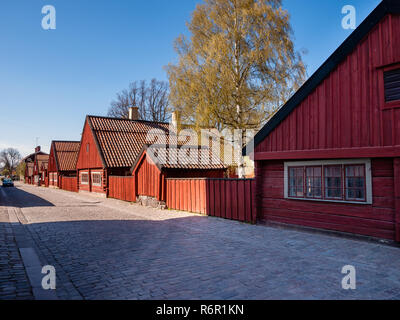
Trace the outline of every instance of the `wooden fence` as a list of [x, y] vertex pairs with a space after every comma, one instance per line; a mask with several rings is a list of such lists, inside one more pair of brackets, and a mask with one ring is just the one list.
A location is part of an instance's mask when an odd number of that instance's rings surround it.
[[72, 192], [78, 192], [78, 184], [77, 177], [69, 177], [61, 176], [59, 177], [60, 181], [60, 185], [62, 190], [64, 190]]
[[207, 184], [206, 179], [167, 179], [167, 198], [166, 203], [168, 208], [177, 210], [186, 211], [203, 214], [207, 214], [207, 208], [206, 204], [207, 194], [206, 186]]
[[135, 186], [134, 181], [135, 181], [133, 176], [109, 176], [109, 190], [108, 197], [117, 199], [125, 201], [134, 202], [136, 201], [135, 196], [135, 189], [134, 191]]
[[167, 179], [167, 207], [171, 209], [186, 211], [234, 220], [252, 223], [256, 223], [256, 214], [254, 197], [255, 193], [255, 185], [254, 180], [246, 179]]

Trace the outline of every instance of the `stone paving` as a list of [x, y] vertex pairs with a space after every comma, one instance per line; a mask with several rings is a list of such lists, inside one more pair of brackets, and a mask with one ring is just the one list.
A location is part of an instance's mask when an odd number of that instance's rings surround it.
[[7, 209], [3, 207], [0, 207], [0, 300], [16, 300], [33, 299], [31, 288], [22, 262], [9, 219]]
[[[43, 264], [53, 265], [57, 272], [57, 286], [56, 293], [59, 299], [400, 299], [400, 248], [321, 234], [312, 234], [298, 231], [251, 225], [181, 212], [156, 210], [114, 200], [24, 185], [0, 191], [0, 213], [13, 207]], [[0, 299], [16, 297], [1, 292], [22, 292], [28, 282], [18, 259], [18, 251], [7, 221], [1, 221], [0, 282]], [[357, 272], [357, 290], [343, 290], [341, 286], [343, 275], [341, 271], [344, 265], [354, 265]], [[5, 258], [5, 252], [13, 258]], [[12, 273], [16, 266], [18, 273]]]

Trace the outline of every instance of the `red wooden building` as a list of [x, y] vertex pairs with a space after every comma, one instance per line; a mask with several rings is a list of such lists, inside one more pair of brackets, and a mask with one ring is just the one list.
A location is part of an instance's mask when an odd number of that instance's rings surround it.
[[45, 178], [47, 171], [47, 167], [49, 156], [47, 153], [42, 152], [40, 146], [35, 148], [35, 153], [29, 155], [22, 160], [26, 163], [25, 172], [25, 183], [32, 184], [39, 186], [41, 185], [45, 185]]
[[87, 116], [85, 122], [83, 130], [76, 168], [78, 172], [78, 183], [80, 192], [92, 192], [104, 196], [108, 196], [109, 184], [109, 176], [131, 176], [131, 166], [136, 161], [145, 143], [153, 143], [155, 135], [150, 133], [151, 130], [156, 130], [168, 133], [169, 124], [135, 120], [93, 116]]
[[387, 0], [382, 2], [264, 127], [255, 137], [254, 158], [256, 162], [256, 180], [258, 220], [275, 223], [291, 224], [358, 234], [400, 241], [400, 1]]
[[51, 187], [60, 187], [60, 176], [71, 177], [76, 176], [76, 166], [80, 145], [80, 141], [52, 141], [51, 146], [49, 158], [48, 169], [48, 185]]
[[144, 145], [140, 155], [132, 166], [132, 174], [135, 178], [135, 197], [140, 196], [154, 198], [160, 202], [166, 202], [167, 188], [166, 178], [223, 178], [225, 174], [226, 168], [219, 157], [217, 157], [208, 149], [197, 147], [178, 147], [152, 146]]

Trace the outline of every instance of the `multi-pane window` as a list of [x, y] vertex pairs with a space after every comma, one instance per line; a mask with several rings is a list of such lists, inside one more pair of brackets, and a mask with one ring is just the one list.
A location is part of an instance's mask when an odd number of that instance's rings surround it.
[[370, 161], [362, 160], [358, 163], [349, 160], [340, 162], [334, 160], [332, 161], [319, 162], [317, 161], [305, 162], [285, 163], [285, 176], [287, 177], [285, 183], [285, 197], [291, 198], [317, 200], [358, 202], [371, 203], [372, 199], [371, 172], [367, 173], [367, 165], [370, 171]]
[[89, 182], [89, 177], [88, 173], [81, 173], [81, 184], [88, 184]]
[[346, 196], [346, 200], [365, 201], [365, 165], [346, 165], [345, 168], [345, 175], [346, 177], [345, 182]]
[[289, 170], [289, 176], [290, 184], [289, 193], [290, 197], [304, 197], [304, 171], [302, 167], [297, 168], [292, 166]]
[[101, 186], [101, 173], [92, 173], [92, 184], [95, 186]]
[[330, 166], [325, 166], [324, 169], [325, 192], [325, 198], [328, 199], [336, 199], [340, 200], [343, 199], [343, 195], [342, 188], [343, 190], [342, 179], [342, 166], [332, 165]]
[[309, 198], [313, 198], [318, 199], [322, 198], [322, 166], [317, 166], [313, 167], [306, 167], [305, 172], [306, 170], [306, 197]]

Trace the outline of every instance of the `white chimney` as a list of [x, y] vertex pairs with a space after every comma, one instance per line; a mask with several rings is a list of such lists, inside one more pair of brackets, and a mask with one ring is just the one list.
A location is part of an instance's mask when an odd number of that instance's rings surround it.
[[177, 116], [177, 112], [175, 110], [173, 113], [172, 111], [171, 118], [171, 123], [174, 128], [177, 128], [178, 122]]
[[139, 120], [139, 111], [138, 107], [130, 107], [129, 110], [129, 119], [132, 120]]

